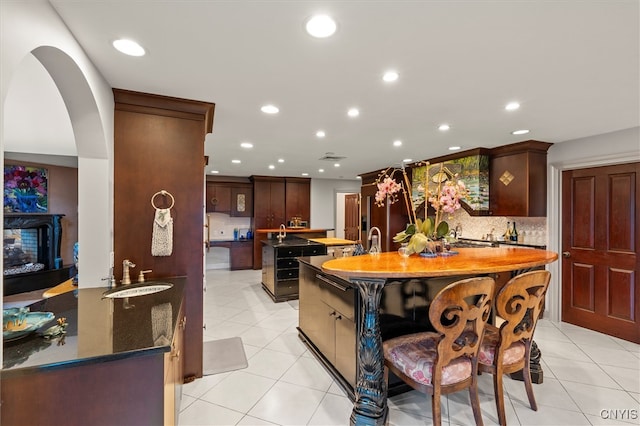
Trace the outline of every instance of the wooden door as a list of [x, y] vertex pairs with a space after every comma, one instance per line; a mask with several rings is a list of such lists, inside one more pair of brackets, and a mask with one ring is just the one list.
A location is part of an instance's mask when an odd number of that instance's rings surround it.
[[287, 225], [286, 221], [287, 219], [285, 215], [285, 184], [284, 180], [276, 182], [271, 182], [270, 187], [270, 204], [272, 216], [271, 219], [271, 227], [278, 228], [282, 224]]
[[562, 183], [562, 248], [563, 252], [562, 267], [562, 319], [567, 322], [634, 342], [640, 343], [640, 273], [638, 251], [640, 211], [637, 207], [637, 191], [640, 184], [640, 163], [627, 164], [576, 170], [563, 172]]
[[360, 230], [359, 225], [360, 219], [359, 202], [360, 194], [346, 194], [345, 199], [344, 238], [346, 239], [355, 241], [360, 239]]
[[270, 182], [266, 181], [256, 180], [254, 183], [254, 195], [253, 199], [254, 203], [254, 223], [256, 229], [266, 228], [270, 227], [271, 210], [270, 191]]

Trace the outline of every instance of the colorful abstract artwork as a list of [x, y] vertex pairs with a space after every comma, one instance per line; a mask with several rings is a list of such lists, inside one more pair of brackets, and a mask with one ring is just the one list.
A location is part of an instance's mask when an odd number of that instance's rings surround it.
[[48, 177], [47, 169], [43, 168], [13, 165], [5, 165], [4, 172], [4, 211], [8, 213], [46, 213], [48, 209], [47, 189]]

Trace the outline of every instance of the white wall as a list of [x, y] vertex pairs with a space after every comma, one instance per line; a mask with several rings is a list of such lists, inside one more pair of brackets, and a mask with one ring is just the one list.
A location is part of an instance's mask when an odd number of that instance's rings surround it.
[[[312, 179], [311, 181], [311, 208], [310, 227], [314, 228], [337, 229], [336, 222], [336, 193], [360, 193], [361, 180]], [[343, 207], [342, 215], [344, 215], [344, 205]]]
[[[562, 210], [561, 199], [562, 171], [567, 170], [640, 161], [640, 127], [628, 129], [577, 139], [555, 144], [548, 151], [547, 213], [549, 250], [559, 253], [563, 251], [561, 243], [562, 227], [561, 228]], [[561, 287], [562, 257], [547, 268], [553, 273], [547, 297], [547, 309], [550, 319], [558, 322], [561, 317]]]

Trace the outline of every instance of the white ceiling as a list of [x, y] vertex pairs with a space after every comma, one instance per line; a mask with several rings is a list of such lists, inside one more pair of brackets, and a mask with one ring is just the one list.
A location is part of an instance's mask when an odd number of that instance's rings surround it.
[[[406, 157], [415, 161], [448, 154], [448, 147], [455, 144], [465, 149], [497, 146], [529, 139], [555, 143], [640, 125], [640, 38], [639, 1], [352, 1], [103, 1], [51, 0], [52, 5], [112, 87], [216, 103], [213, 133], [206, 138], [205, 150], [210, 159], [209, 168], [230, 176], [266, 175], [299, 176], [305, 171], [312, 178], [354, 178], [357, 174], [400, 163]], [[33, 136], [39, 126], [17, 125], [30, 121], [17, 117], [9, 121], [9, 110], [27, 100], [31, 106], [15, 114], [32, 114], [34, 101], [21, 92], [34, 88], [54, 98], [56, 94], [43, 88], [48, 76], [35, 60], [31, 70], [12, 86], [7, 102], [5, 150], [28, 152], [34, 139], [47, 145], [32, 152], [73, 155], [73, 138], [68, 123], [59, 123], [59, 112], [48, 111], [51, 122], [42, 135]], [[338, 21], [338, 32], [329, 39], [314, 39], [304, 32], [304, 20], [316, 12], [328, 13]], [[122, 37], [136, 39], [148, 52], [141, 58], [123, 56], [111, 47], [112, 40]], [[380, 78], [387, 69], [396, 69], [401, 78], [393, 84], [384, 83]], [[267, 116], [259, 110], [264, 103], [274, 103], [281, 109], [277, 116]], [[318, 160], [328, 152], [346, 157], [337, 169], [332, 162]], [[520, 111], [506, 112], [503, 105], [515, 100], [521, 103]], [[345, 111], [355, 105], [362, 111], [357, 119], [348, 118]], [[527, 136], [513, 136], [509, 132], [523, 128], [532, 130]], [[61, 138], [53, 129], [59, 124], [69, 132]], [[245, 140], [254, 144], [253, 150], [244, 150], [238, 145]], [[444, 134], [436, 127], [446, 121], [452, 129]], [[39, 108], [54, 108], [38, 95]], [[324, 141], [314, 137], [318, 128], [326, 131]], [[53, 153], [62, 138], [68, 147]], [[391, 144], [397, 138], [404, 142], [398, 149]], [[242, 160], [240, 165], [230, 163], [233, 158]], [[63, 102], [53, 99], [58, 108]]]

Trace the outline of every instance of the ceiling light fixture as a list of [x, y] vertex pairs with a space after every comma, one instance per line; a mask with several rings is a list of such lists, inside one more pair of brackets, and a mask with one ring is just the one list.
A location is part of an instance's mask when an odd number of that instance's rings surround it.
[[505, 110], [510, 111], [516, 110], [519, 109], [520, 105], [518, 102], [511, 102], [507, 104], [506, 103]]
[[319, 38], [324, 38], [329, 37], [334, 34], [337, 28], [337, 24], [330, 16], [326, 15], [315, 15], [306, 21], [305, 26], [307, 33], [314, 37]]
[[253, 144], [249, 142], [243, 142], [239, 145], [243, 148], [244, 148], [248, 149], [253, 148]]
[[322, 168], [318, 170], [321, 174], [322, 173], [324, 172], [324, 168], [323, 170]]
[[310, 174], [305, 172], [300, 175], [304, 176], [308, 176]]
[[519, 130], [516, 130], [511, 132], [512, 135], [521, 135], [528, 134], [530, 131], [527, 129], [523, 129]]
[[283, 158], [279, 158], [277, 161], [280, 163], [284, 163], [285, 160]]
[[359, 116], [359, 110], [356, 108], [350, 108], [348, 111], [348, 115], [351, 117], [355, 117]]
[[212, 170], [211, 173], [213, 174], [217, 174], [220, 172], [217, 170]]
[[323, 130], [319, 130], [316, 132], [316, 136], [319, 138], [324, 138], [326, 135], [324, 131]]
[[444, 123], [440, 125], [439, 124], [438, 130], [442, 131], [446, 131], [450, 130], [450, 125]]
[[233, 158], [232, 163], [236, 164], [240, 164], [241, 162], [241, 160], [235, 159], [234, 160]]
[[125, 39], [120, 39], [113, 41], [113, 47], [122, 53], [131, 56], [137, 56], [137, 57], [146, 55], [145, 49], [136, 42], [131, 40]]
[[402, 141], [400, 140], [395, 140], [393, 143], [394, 146], [397, 147], [402, 146]]
[[448, 149], [451, 151], [459, 150], [462, 148], [459, 146], [450, 146]]
[[411, 158], [406, 158], [408, 159], [404, 159], [403, 162], [405, 163], [409, 163], [413, 161]]
[[399, 74], [395, 71], [388, 71], [384, 73], [383, 77], [383, 81], [388, 82], [393, 82], [397, 80], [399, 76]]
[[270, 104], [269, 104], [262, 106], [261, 109], [262, 112], [268, 114], [276, 114], [279, 112], [279, 108], [274, 105]]
[[267, 167], [272, 170], [275, 169], [275, 166], [272, 164]]
[[340, 164], [339, 163], [335, 163], [334, 166], [335, 167], [340, 167]]

